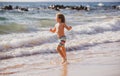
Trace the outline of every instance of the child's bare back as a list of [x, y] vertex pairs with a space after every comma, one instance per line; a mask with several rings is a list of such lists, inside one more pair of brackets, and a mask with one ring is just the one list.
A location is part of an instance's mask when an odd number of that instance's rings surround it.
[[65, 36], [64, 29], [65, 28], [69, 30], [72, 28], [65, 25], [67, 24], [63, 23], [58, 23], [54, 26], [56, 27], [56, 32], [58, 37]]
[[51, 29], [51, 31], [57, 33], [58, 38], [62, 37], [60, 36], [65, 36], [64, 29], [65, 27], [67, 30], [71, 30], [72, 27], [70, 26], [68, 26], [64, 23], [57, 23], [53, 29]]

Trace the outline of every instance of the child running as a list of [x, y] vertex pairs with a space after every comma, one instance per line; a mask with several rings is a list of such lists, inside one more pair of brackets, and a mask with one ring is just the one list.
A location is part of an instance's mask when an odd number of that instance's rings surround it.
[[64, 30], [65, 27], [67, 30], [71, 30], [73, 28], [71, 26], [67, 26], [65, 22], [65, 16], [63, 14], [59, 13], [57, 14], [56, 15], [56, 22], [57, 22], [55, 26], [53, 27], [55, 28], [51, 28], [50, 31], [51, 32], [56, 33], [59, 40], [60, 41], [57, 47], [57, 52], [61, 55], [62, 59], [63, 59], [62, 64], [67, 63], [66, 49], [65, 46], [66, 38]]

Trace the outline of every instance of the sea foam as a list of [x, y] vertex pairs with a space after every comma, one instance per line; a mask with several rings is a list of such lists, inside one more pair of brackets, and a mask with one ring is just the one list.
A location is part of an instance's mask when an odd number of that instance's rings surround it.
[[[33, 32], [29, 33], [22, 33], [18, 34], [16, 33], [5, 35], [1, 35], [0, 38], [0, 50], [3, 55], [1, 53], [0, 58], [1, 59], [3, 59], [17, 57], [33, 55], [38, 54], [43, 54], [56, 53], [56, 51], [55, 51], [58, 44], [59, 43], [56, 35], [51, 33], [48, 29], [44, 31]], [[67, 51], [71, 51], [80, 50], [88, 49], [93, 46], [106, 43], [119, 42], [120, 40], [120, 24], [120, 20], [119, 18], [115, 18], [113, 19], [108, 20], [110, 21], [105, 21], [99, 22], [89, 23], [85, 25], [81, 25], [73, 26], [73, 29], [70, 31], [69, 32], [65, 31], [66, 32], [67, 40], [66, 45]]]

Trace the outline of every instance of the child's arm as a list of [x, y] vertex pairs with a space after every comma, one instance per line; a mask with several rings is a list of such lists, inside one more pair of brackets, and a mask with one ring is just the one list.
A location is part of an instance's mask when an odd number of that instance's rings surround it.
[[65, 23], [64, 26], [67, 30], [71, 30], [73, 28], [71, 26], [67, 26]]
[[52, 28], [51, 27], [49, 31], [55, 33], [56, 29], [56, 27]]

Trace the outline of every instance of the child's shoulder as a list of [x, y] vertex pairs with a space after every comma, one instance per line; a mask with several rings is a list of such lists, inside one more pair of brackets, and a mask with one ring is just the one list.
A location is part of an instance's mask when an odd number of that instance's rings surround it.
[[59, 25], [63, 25], [64, 27], [65, 23], [59, 23]]
[[60, 26], [58, 25], [62, 26], [65, 26], [67, 24], [63, 23], [56, 23], [55, 26]]
[[66, 24], [64, 23], [60, 24], [63, 26], [66, 26]]
[[54, 24], [57, 25], [59, 25], [59, 23]]
[[59, 25], [63, 25], [60, 23], [56, 23], [55, 26]]

